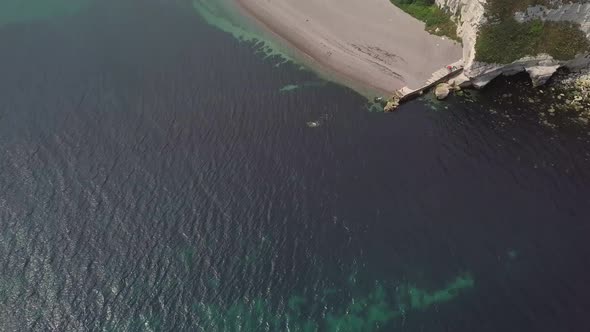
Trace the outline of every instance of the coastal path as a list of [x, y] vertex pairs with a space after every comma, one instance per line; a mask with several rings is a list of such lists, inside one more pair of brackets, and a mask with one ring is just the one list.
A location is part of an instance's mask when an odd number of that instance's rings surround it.
[[463, 59], [458, 61], [438, 70], [432, 74], [431, 78], [426, 81], [424, 85], [418, 88], [413, 89], [406, 86], [401, 88], [394, 92], [393, 98], [398, 100], [400, 103], [407, 101], [423, 94], [425, 91], [430, 89], [440, 83], [446, 81], [451, 78], [463, 72]]

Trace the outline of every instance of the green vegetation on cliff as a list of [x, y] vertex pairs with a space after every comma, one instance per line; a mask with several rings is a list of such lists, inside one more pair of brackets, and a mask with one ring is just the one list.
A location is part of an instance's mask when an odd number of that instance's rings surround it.
[[452, 20], [450, 15], [438, 7], [433, 0], [391, 0], [392, 3], [407, 13], [421, 21], [425, 22], [426, 26], [426, 30], [430, 33], [441, 36], [446, 36], [458, 41], [461, 39], [457, 35], [457, 24]]
[[512, 62], [526, 56], [534, 56], [540, 54], [548, 54], [558, 60], [571, 60], [578, 54], [590, 51], [590, 43], [580, 28], [579, 24], [565, 21], [556, 22], [550, 21], [544, 21], [537, 19], [521, 23], [513, 17], [516, 12], [526, 10], [529, 6], [540, 5], [549, 5], [548, 0], [489, 0], [487, 6], [486, 11], [488, 23], [481, 27], [475, 47], [476, 53], [476, 60], [488, 63], [495, 63], [504, 64]]

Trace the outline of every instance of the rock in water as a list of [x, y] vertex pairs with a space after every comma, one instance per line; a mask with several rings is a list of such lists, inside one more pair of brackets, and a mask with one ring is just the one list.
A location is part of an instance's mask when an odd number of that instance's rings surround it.
[[447, 98], [450, 93], [451, 89], [450, 90], [450, 85], [446, 83], [442, 83], [438, 85], [437, 85], [434, 92], [438, 100], [442, 100], [446, 98]]
[[384, 108], [384, 111], [387, 112], [393, 112], [399, 105], [399, 100], [398, 102], [395, 98], [392, 100], [388, 101]]
[[534, 87], [542, 86], [548, 81], [557, 70], [561, 66], [557, 65], [552, 66], [538, 66], [526, 68], [526, 70], [530, 77], [532, 81]]

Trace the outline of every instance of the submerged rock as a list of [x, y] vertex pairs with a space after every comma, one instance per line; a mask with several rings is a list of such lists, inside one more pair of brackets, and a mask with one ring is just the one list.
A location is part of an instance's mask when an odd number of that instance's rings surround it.
[[373, 102], [381, 106], [381, 108], [385, 108], [388, 102], [388, 101], [382, 97], [375, 97]]

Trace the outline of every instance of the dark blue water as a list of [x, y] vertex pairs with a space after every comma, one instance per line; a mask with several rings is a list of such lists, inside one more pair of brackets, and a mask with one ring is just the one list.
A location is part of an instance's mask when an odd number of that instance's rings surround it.
[[[590, 148], [588, 127], [562, 126], [556, 129], [542, 125], [527, 109], [508, 109], [494, 104], [494, 86], [473, 102], [453, 100], [434, 109], [424, 100], [410, 103], [394, 114], [368, 113], [365, 99], [349, 89], [319, 80], [313, 73], [257, 55], [256, 49], [204, 24], [184, 2], [103, 1], [74, 16], [0, 27], [0, 329], [4, 331], [477, 331], [590, 331], [590, 286]], [[279, 90], [290, 83], [305, 87], [284, 93]], [[307, 127], [310, 120], [320, 123], [316, 128]]]

